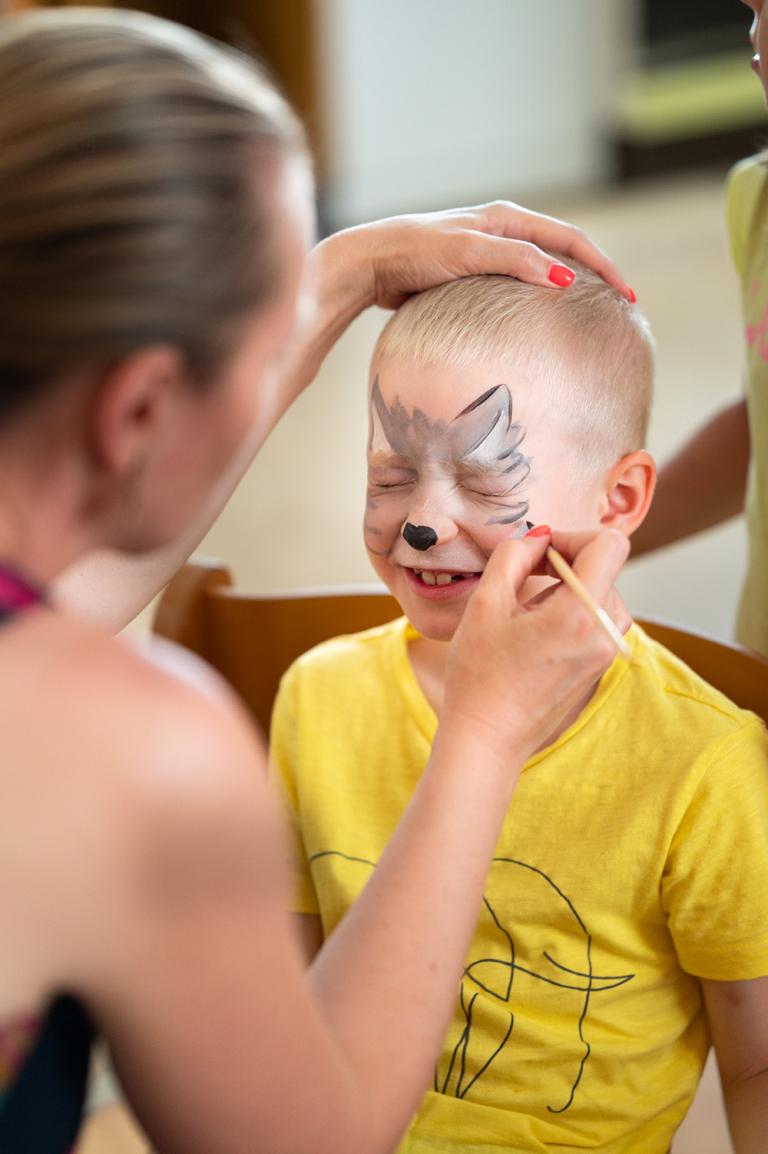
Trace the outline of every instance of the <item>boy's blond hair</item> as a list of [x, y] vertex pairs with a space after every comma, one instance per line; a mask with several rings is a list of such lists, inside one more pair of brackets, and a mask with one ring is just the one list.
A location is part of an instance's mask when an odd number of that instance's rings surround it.
[[506, 367], [518, 377], [521, 371], [544, 396], [546, 407], [567, 435], [573, 435], [578, 454], [588, 468], [604, 468], [645, 443], [652, 396], [653, 342], [648, 325], [642, 314], [591, 271], [570, 260], [578, 275], [572, 286], [562, 291], [530, 285], [505, 276], [473, 276], [444, 284], [410, 298], [387, 323], [374, 351], [374, 362], [396, 357], [423, 365], [447, 364], [458, 368], [485, 365], [496, 372]]

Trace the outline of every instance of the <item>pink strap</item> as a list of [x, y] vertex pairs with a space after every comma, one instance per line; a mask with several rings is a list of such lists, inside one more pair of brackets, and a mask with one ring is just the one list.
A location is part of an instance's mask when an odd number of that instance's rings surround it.
[[41, 593], [10, 570], [0, 568], [0, 606], [10, 609], [22, 609], [38, 603], [41, 599]]

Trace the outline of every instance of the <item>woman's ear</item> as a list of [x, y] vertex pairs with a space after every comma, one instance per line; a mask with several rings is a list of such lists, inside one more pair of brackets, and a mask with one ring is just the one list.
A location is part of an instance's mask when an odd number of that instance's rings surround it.
[[112, 476], [131, 474], [147, 457], [158, 434], [162, 434], [173, 418], [173, 404], [182, 383], [183, 360], [178, 350], [169, 346], [151, 346], [130, 354], [105, 370], [98, 383], [90, 430], [91, 450], [100, 468]]
[[637, 450], [621, 458], [612, 468], [606, 476], [602, 510], [600, 522], [603, 527], [617, 529], [630, 537], [643, 521], [651, 504], [656, 482], [656, 463], [646, 450]]

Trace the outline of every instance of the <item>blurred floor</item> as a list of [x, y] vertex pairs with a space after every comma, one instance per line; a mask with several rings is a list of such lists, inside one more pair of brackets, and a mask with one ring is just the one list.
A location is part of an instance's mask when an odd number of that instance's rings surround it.
[[[300, 400], [275, 433], [199, 552], [227, 559], [243, 586], [268, 589], [373, 581], [361, 542], [360, 528], [364, 483], [367, 360], [384, 315], [372, 312], [357, 321], [327, 361], [315, 386]], [[579, 223], [617, 260], [651, 321], [658, 345], [657, 394], [649, 448], [661, 458], [702, 417], [740, 388], [741, 352], [737, 284], [729, 262], [723, 219], [721, 178], [698, 177], [602, 194], [592, 199], [535, 205]], [[742, 524], [736, 523], [631, 565], [621, 584], [630, 608], [640, 614], [661, 616], [724, 637], [730, 636], [734, 608], [744, 564], [745, 545]], [[730, 1150], [714, 1068], [710, 1063], [697, 1103], [675, 1142], [674, 1154], [725, 1154]]]

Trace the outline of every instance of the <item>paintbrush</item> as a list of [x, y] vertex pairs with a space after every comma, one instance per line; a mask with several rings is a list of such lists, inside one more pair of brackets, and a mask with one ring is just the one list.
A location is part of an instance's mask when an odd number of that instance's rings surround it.
[[[631, 650], [624, 637], [608, 614], [595, 600], [589, 591], [565, 559], [551, 544], [546, 551], [546, 558], [556, 573], [593, 616], [604, 631], [608, 635], [622, 655], [627, 658], [631, 658]], [[533, 529], [531, 522], [526, 523]]]

